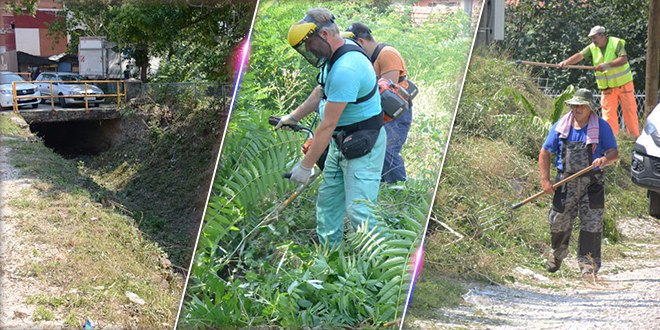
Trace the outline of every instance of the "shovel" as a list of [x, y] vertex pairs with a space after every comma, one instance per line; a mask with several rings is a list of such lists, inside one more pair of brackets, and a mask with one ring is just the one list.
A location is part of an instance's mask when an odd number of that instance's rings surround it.
[[[510, 221], [513, 219], [513, 211], [528, 203], [537, 199], [546, 192], [542, 191], [514, 205], [511, 205], [506, 202], [502, 202], [489, 207], [478, 212], [477, 217], [480, 222], [483, 218], [488, 220], [480, 225], [485, 226], [491, 224], [486, 230], [492, 229]], [[554, 184], [553, 187], [555, 189], [576, 178], [594, 169], [596, 165], [591, 165]]]

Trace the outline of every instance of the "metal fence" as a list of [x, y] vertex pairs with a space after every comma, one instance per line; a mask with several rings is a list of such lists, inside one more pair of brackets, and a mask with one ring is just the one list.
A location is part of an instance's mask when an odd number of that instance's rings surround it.
[[127, 91], [128, 99], [135, 103], [143, 104], [148, 103], [168, 104], [169, 103], [179, 103], [197, 100], [197, 101], [208, 98], [213, 98], [221, 100], [224, 107], [226, 107], [231, 99], [234, 87], [233, 85], [227, 84], [207, 82], [190, 82], [168, 83], [153, 83], [127, 82]]

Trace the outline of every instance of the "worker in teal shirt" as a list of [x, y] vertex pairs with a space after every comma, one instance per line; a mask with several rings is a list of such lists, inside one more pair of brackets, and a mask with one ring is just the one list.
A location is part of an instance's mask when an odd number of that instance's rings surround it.
[[290, 181], [304, 183], [310, 180], [313, 166], [328, 147], [328, 152], [323, 171], [323, 179], [317, 200], [317, 232], [320, 242], [334, 246], [342, 241], [344, 229], [344, 217], [347, 213], [351, 223], [355, 227], [366, 225], [372, 230], [376, 223], [366, 202], [376, 203], [380, 184], [380, 177], [384, 160], [386, 143], [386, 132], [382, 126], [383, 118], [377, 86], [377, 77], [367, 54], [351, 41], [343, 39], [330, 11], [323, 8], [315, 8], [308, 11], [303, 19], [291, 27], [288, 36], [289, 43], [314, 66], [320, 68], [319, 84], [305, 101], [290, 114], [282, 117], [276, 128], [297, 124], [301, 119], [319, 109], [321, 120], [315, 131], [314, 138], [303, 160], [292, 170]]

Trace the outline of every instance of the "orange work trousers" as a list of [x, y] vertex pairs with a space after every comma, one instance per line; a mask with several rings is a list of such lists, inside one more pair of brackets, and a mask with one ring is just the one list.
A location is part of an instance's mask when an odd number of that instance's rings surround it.
[[620, 87], [609, 88], [602, 90], [602, 97], [601, 102], [603, 119], [607, 121], [611, 127], [615, 135], [618, 134], [619, 126], [617, 112], [618, 104], [621, 104], [623, 118], [627, 128], [628, 133], [635, 138], [639, 136], [639, 123], [637, 111], [637, 107], [634, 95], [634, 86], [632, 81]]

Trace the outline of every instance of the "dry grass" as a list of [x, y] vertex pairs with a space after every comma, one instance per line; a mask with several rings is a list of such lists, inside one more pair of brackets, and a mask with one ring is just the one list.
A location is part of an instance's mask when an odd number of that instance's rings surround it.
[[[55, 325], [81, 327], [89, 317], [100, 326], [119, 326], [125, 328], [160, 328], [173, 326], [182, 293], [183, 279], [172, 272], [167, 257], [157, 245], [143, 236], [135, 220], [123, 213], [121, 209], [98, 199], [98, 186], [81, 176], [73, 162], [62, 158], [40, 144], [19, 140], [8, 141], [12, 151], [8, 154], [10, 163], [19, 170], [21, 177], [33, 178], [32, 186], [12, 197], [8, 204], [12, 211], [12, 223], [24, 247], [11, 256], [17, 266], [14, 276], [27, 279], [43, 290], [24, 297], [26, 304], [35, 306], [34, 322], [48, 321]], [[142, 305], [131, 302], [126, 295], [127, 291], [133, 292], [147, 302]]]

